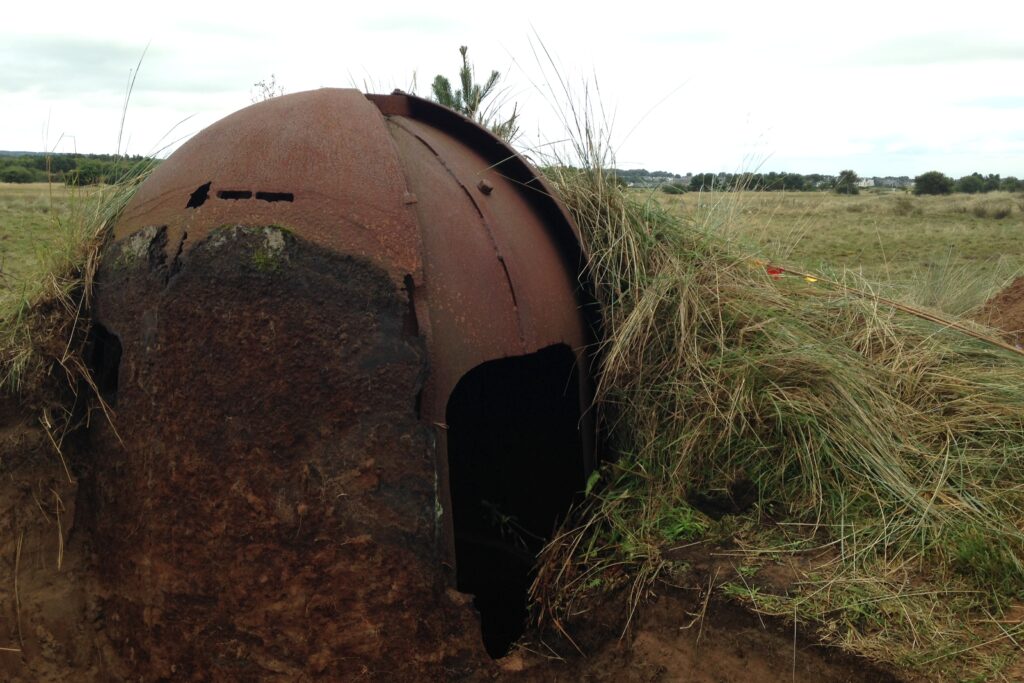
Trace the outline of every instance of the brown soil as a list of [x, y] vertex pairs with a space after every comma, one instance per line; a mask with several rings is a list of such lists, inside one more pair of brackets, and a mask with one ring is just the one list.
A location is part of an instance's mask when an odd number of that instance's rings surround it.
[[98, 614], [87, 579], [87, 550], [80, 535], [74, 533], [78, 485], [70, 480], [35, 414], [20, 410], [9, 399], [0, 399], [0, 680], [16, 683], [35, 681], [103, 680], [102, 651], [107, 645], [103, 632], [94, 628]]
[[504, 672], [502, 681], [686, 681], [694, 683], [729, 683], [753, 681], [794, 681], [798, 683], [834, 683], [860, 681], [885, 682], [902, 680], [860, 658], [818, 645], [780, 620], [759, 616], [735, 604], [713, 600], [706, 604], [700, 590], [689, 591], [663, 586], [660, 595], [641, 607], [635, 615], [630, 633], [621, 638], [621, 614], [607, 611], [608, 621], [597, 618], [585, 628], [584, 638], [590, 641], [586, 656], [569, 657], [562, 661], [547, 660], [538, 654], [540, 648], [533, 646], [534, 652], [519, 651], [501, 662]]
[[[812, 631], [802, 625], [794, 630], [793, 622], [753, 612], [741, 605], [721, 598], [721, 584], [741, 580], [769, 594], [788, 591], [811, 568], [829, 560], [829, 553], [817, 551], [792, 555], [785, 564], [764, 563], [753, 577], [739, 579], [732, 553], [701, 543], [674, 549], [663, 556], [677, 567], [653, 588], [653, 594], [629, 615], [625, 590], [595, 598], [588, 605], [588, 610], [566, 629], [577, 649], [569, 648], [564, 638], [531, 639], [539, 644], [526, 646], [500, 662], [508, 681], [686, 681], [696, 683], [723, 683], [784, 680], [798, 683], [868, 681], [883, 683], [912, 680], [851, 654], [821, 644]], [[552, 660], [537, 653], [557, 653], [564, 659]]]
[[[100, 570], [104, 566], [75, 502], [87, 500], [78, 484], [71, 483], [37, 419], [7, 402], [0, 404], [0, 649], [0, 680], [18, 683], [33, 681], [184, 680], [210, 680], [214, 670], [217, 680], [341, 680], [335, 668], [307, 674], [283, 671], [287, 661], [273, 663], [273, 651], [259, 651], [258, 644], [246, 643], [248, 659], [261, 663], [255, 670], [227, 672], [223, 661], [204, 659], [202, 668], [175, 662], [170, 641], [146, 654], [124, 649], [125, 638], [139, 639], [150, 630], [138, 623], [134, 637], [125, 633], [128, 624], [104, 603], [110, 603], [117, 588], [104, 584]], [[431, 679], [528, 683], [547, 681], [690, 681], [696, 683], [723, 683], [782, 680], [812, 683], [901, 680], [856, 657], [815, 644], [813, 640], [780, 620], [758, 616], [735, 604], [711, 600], [701, 591], [664, 586], [634, 613], [631, 629], [623, 635], [625, 597], [610, 595], [569, 630], [585, 656], [573, 651], [566, 640], [551, 636], [547, 645], [535, 637], [502, 660], [433, 670]], [[395, 650], [400, 660], [392, 671], [363, 671], [365, 680], [423, 680], [422, 676], [408, 666], [421, 652]], [[233, 577], [242, 583], [265, 574], [267, 567], [256, 563]], [[155, 652], [169, 658], [166, 671], [143, 665]], [[260, 595], [247, 609], [280, 609]], [[696, 583], [710, 566], [697, 566], [691, 579]], [[466, 598], [453, 593], [452, 604], [465, 607]], [[207, 642], [207, 654], [222, 651], [218, 643]], [[410, 625], [422, 620], [412, 613], [403, 616]], [[453, 643], [465, 639], [465, 632], [451, 635]], [[84, 463], [71, 461], [68, 467], [81, 468]], [[336, 634], [342, 642], [353, 635]]]
[[206, 681], [417, 680], [445, 678], [488, 664], [466, 596], [447, 590], [436, 515], [435, 467], [430, 432], [416, 416], [414, 399], [426, 373], [422, 338], [406, 332], [408, 307], [386, 275], [366, 262], [298, 244], [285, 233], [227, 230], [193, 248], [186, 264], [162, 259], [163, 232], [154, 228], [117, 244], [103, 260], [94, 310], [94, 342], [87, 352], [98, 388], [116, 414], [116, 432], [99, 411], [63, 447], [66, 471], [33, 413], [8, 405], [0, 431], [0, 671], [0, 681], [76, 680]]
[[1004, 331], [1006, 340], [1020, 347], [1024, 341], [1024, 275], [1017, 278], [1008, 286], [988, 300], [981, 309], [973, 318], [981, 323]]

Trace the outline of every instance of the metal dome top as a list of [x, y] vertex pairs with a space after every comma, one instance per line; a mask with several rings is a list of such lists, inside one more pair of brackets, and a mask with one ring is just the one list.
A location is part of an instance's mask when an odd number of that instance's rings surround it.
[[323, 89], [279, 97], [245, 108], [204, 129], [163, 162], [137, 192], [113, 230], [117, 240], [148, 226], [166, 226], [166, 258], [179, 260], [217, 228], [228, 225], [283, 226], [299, 238], [339, 253], [365, 258], [385, 270], [398, 286], [406, 290], [431, 356], [431, 369], [423, 405], [424, 417], [441, 421], [445, 398], [461, 375], [485, 360], [523, 354], [561, 342], [578, 351], [590, 343], [590, 330], [581, 309], [589, 303], [578, 278], [583, 259], [575, 226], [549, 188], [520, 155], [480, 126], [440, 105], [404, 94], [366, 96], [352, 89]]

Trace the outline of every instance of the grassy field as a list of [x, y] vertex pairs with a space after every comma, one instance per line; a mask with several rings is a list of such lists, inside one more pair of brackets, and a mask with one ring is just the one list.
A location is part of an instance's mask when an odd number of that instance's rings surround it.
[[903, 192], [870, 191], [852, 197], [819, 192], [767, 193], [762, 192], [668, 195], [658, 191], [646, 195], [676, 213], [734, 234], [778, 264], [825, 273], [844, 268], [854, 270], [886, 292], [915, 303], [961, 313], [985, 299], [1024, 268], [1024, 196], [997, 192], [985, 195], [913, 196]]
[[61, 228], [70, 215], [74, 204], [84, 198], [83, 191], [68, 188], [62, 185], [45, 183], [15, 184], [0, 183], [0, 303], [33, 286], [34, 278], [47, 261], [49, 254], [60, 241]]
[[[959, 314], [983, 300], [1024, 269], [1024, 197], [1003, 193], [918, 198], [902, 192], [870, 191], [851, 197], [819, 192], [768, 193], [692, 193], [676, 195], [648, 191], [635, 193], [636, 198], [653, 200], [674, 212], [733, 234], [750, 245], [751, 249], [783, 265], [825, 273], [845, 268], [859, 272], [867, 281], [880, 284], [885, 291], [918, 304], [938, 307]], [[70, 190], [59, 184], [0, 184], [0, 298], [6, 298], [32, 284], [32, 278], [61, 234], [61, 223], [87, 198], [81, 190]]]

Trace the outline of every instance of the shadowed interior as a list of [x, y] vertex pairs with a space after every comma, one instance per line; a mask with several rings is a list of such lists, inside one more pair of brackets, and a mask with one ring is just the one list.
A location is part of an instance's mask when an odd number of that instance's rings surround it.
[[579, 386], [574, 353], [565, 345], [554, 345], [532, 354], [486, 362], [462, 376], [447, 404], [448, 452], [456, 552], [458, 590], [475, 596], [474, 604], [480, 614], [484, 644], [491, 657], [501, 657], [524, 631], [527, 614], [527, 591], [532, 580], [536, 555], [550, 536], [585, 483], [585, 468], [579, 429]]

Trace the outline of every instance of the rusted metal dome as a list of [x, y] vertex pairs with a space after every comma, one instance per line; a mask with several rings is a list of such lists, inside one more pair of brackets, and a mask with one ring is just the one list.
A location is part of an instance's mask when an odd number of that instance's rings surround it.
[[402, 94], [368, 97], [354, 90], [324, 89], [280, 97], [244, 109], [203, 130], [158, 167], [124, 210], [102, 262], [96, 302], [97, 378], [117, 413], [118, 436], [108, 429], [96, 439], [106, 445], [97, 461], [95, 534], [110, 549], [99, 563], [110, 591], [108, 610], [121, 625], [114, 638], [136, 671], [156, 676], [190, 667], [245, 675], [267, 666], [284, 674], [337, 676], [358, 671], [427, 675], [458, 657], [470, 662], [481, 652], [470, 601], [475, 594], [490, 654], [500, 654], [520, 619], [527, 569], [501, 584], [500, 570], [535, 551], [583, 483], [594, 456], [588, 352], [593, 342], [578, 236], [568, 215], [530, 166], [505, 144], [469, 120], [431, 102]]

